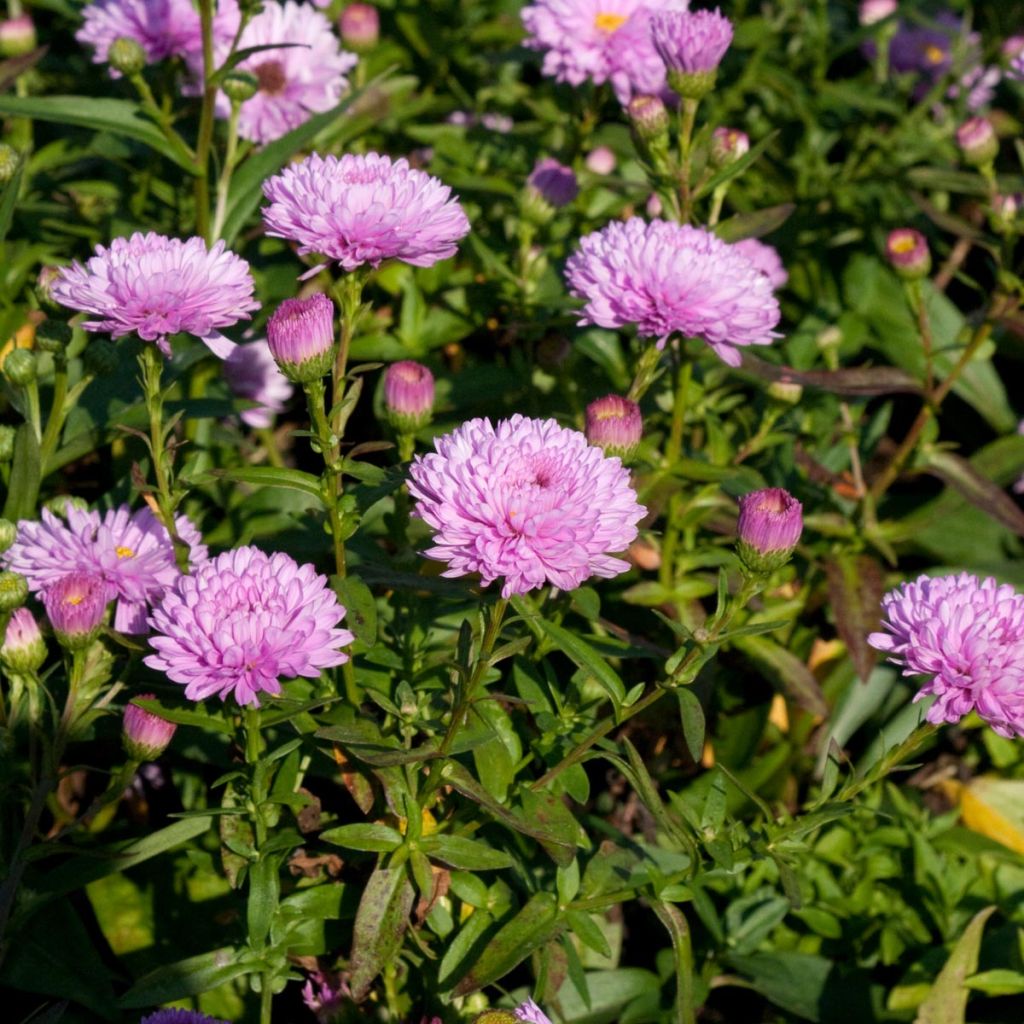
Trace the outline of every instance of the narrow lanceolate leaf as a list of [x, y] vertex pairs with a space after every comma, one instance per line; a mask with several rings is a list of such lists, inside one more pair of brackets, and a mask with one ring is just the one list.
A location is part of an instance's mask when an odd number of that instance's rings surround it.
[[565, 923], [559, 918], [557, 898], [551, 892], [540, 892], [533, 895], [525, 906], [491, 940], [473, 966], [452, 991], [455, 996], [464, 996], [502, 979], [532, 953], [557, 936], [565, 928]]
[[922, 387], [918, 380], [908, 372], [894, 367], [857, 367], [834, 370], [799, 371], [790, 367], [772, 364], [748, 353], [743, 353], [742, 370], [761, 379], [773, 382], [792, 383], [840, 395], [868, 397], [881, 395], [903, 393], [922, 394]]
[[1020, 536], [1024, 536], [1024, 514], [1013, 499], [1001, 488], [984, 475], [967, 459], [946, 450], [931, 448], [923, 454], [924, 463], [929, 472], [938, 477], [958, 492], [968, 501], [984, 511], [992, 518]]
[[839, 634], [846, 646], [859, 678], [866, 682], [872, 672], [876, 659], [875, 651], [867, 644], [867, 636], [878, 629], [882, 599], [885, 587], [883, 570], [878, 561], [869, 555], [854, 555], [844, 554], [825, 562], [829, 597]]
[[374, 981], [386, 964], [394, 958], [400, 948], [414, 902], [414, 891], [403, 866], [399, 868], [379, 868], [374, 871], [364, 889], [354, 924], [352, 954], [350, 960], [350, 983], [353, 997], [358, 1003], [367, 996]]
[[321, 833], [319, 838], [326, 842], [348, 849], [366, 852], [391, 852], [403, 843], [402, 835], [396, 830], [384, 824], [367, 823], [347, 825], [331, 829]]
[[125, 1009], [135, 1009], [187, 998], [226, 984], [234, 978], [249, 973], [253, 965], [239, 958], [231, 948], [224, 948], [162, 966], [144, 976], [120, 998], [119, 1005]]
[[15, 435], [14, 454], [9, 481], [9, 486], [3, 510], [3, 517], [12, 521], [33, 516], [36, 498], [39, 492], [40, 472], [39, 447], [34, 433], [28, 424], [22, 424]]
[[290, 468], [266, 466], [246, 466], [242, 465], [230, 469], [213, 471], [196, 482], [201, 483], [207, 480], [226, 480], [264, 487], [275, 487], [299, 491], [322, 503], [320, 480], [312, 474]]
[[462, 837], [443, 834], [435, 834], [421, 840], [419, 846], [427, 856], [448, 866], [463, 870], [473, 871], [502, 869], [511, 866], [513, 861], [507, 853], [492, 848], [480, 841]]

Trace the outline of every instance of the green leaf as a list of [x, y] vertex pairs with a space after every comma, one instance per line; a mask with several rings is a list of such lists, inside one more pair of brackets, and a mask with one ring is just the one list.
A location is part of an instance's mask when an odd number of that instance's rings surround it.
[[551, 892], [539, 892], [534, 894], [514, 918], [502, 927], [489, 943], [474, 965], [453, 990], [455, 997], [467, 995], [503, 978], [532, 953], [560, 934], [566, 923], [559, 918], [557, 899]]
[[414, 892], [403, 865], [398, 868], [377, 868], [371, 875], [362, 894], [354, 925], [352, 954], [349, 963], [351, 991], [355, 1001], [360, 1002], [367, 996], [374, 981], [386, 964], [392, 960], [399, 950], [413, 904]]
[[973, 975], [964, 982], [967, 988], [978, 991], [990, 996], [1013, 995], [1024, 993], [1024, 973], [1008, 969], [994, 969]]
[[378, 619], [376, 602], [372, 592], [364, 581], [357, 576], [350, 575], [343, 577], [332, 575], [330, 579], [331, 585], [346, 610], [344, 625], [351, 630], [357, 640], [369, 649], [376, 644], [378, 633]]
[[651, 907], [668, 932], [672, 943], [674, 958], [674, 966], [676, 985], [676, 997], [674, 1011], [674, 1020], [680, 1024], [688, 1024], [691, 1019], [685, 1009], [693, 1003], [692, 939], [686, 917], [676, 905], [659, 900], [651, 900]]
[[264, 854], [249, 868], [248, 881], [247, 918], [248, 938], [251, 944], [257, 947], [261, 946], [269, 933], [277, 907], [280, 891], [280, 861], [278, 856], [268, 856]]
[[0, 94], [0, 115], [26, 118], [92, 129], [98, 132], [107, 132], [143, 143], [191, 174], [195, 173], [195, 166], [186, 153], [171, 144], [153, 121], [148, 118], [139, 104], [127, 100], [89, 96], [50, 95], [34, 97], [23, 97]]
[[22, 157], [18, 162], [13, 174], [4, 186], [0, 200], [0, 244], [6, 239], [20, 192], [21, 184], [25, 167], [25, 161]]
[[299, 491], [313, 498], [322, 506], [321, 483], [318, 477], [299, 470], [268, 466], [243, 466], [222, 470], [215, 470], [199, 478], [197, 484], [206, 483], [224, 479], [234, 482], [245, 483], [262, 487], [276, 487]]
[[324, 841], [344, 848], [367, 852], [389, 852], [399, 847], [403, 841], [403, 836], [396, 830], [383, 824], [368, 823], [342, 826], [323, 831], [318, 838]]
[[586, 946], [598, 955], [607, 958], [611, 958], [612, 950], [605, 935], [590, 913], [579, 910], [569, 909], [566, 914], [566, 920], [574, 935]]
[[434, 834], [419, 841], [419, 846], [427, 856], [454, 868], [471, 871], [504, 869], [511, 866], [514, 860], [506, 853], [493, 849], [480, 841], [458, 836], [442, 834]]
[[870, 676], [876, 660], [875, 650], [867, 644], [867, 636], [878, 628], [881, 616], [881, 602], [885, 589], [884, 573], [881, 565], [871, 555], [843, 553], [825, 561], [829, 600], [840, 636], [843, 640], [861, 681], [865, 683]]
[[981, 940], [985, 925], [997, 908], [989, 906], [976, 913], [958, 940], [924, 1002], [919, 1007], [915, 1024], [964, 1024], [969, 993], [965, 980], [977, 971]]
[[454, 979], [463, 973], [465, 964], [493, 922], [491, 915], [486, 910], [478, 909], [471, 914], [455, 936], [442, 958], [438, 971], [438, 983], [442, 992], [449, 989]]
[[234, 949], [229, 946], [163, 966], [147, 974], [133, 985], [120, 999], [118, 1005], [124, 1009], [135, 1009], [157, 1005], [194, 996], [214, 989], [252, 970], [253, 964], [245, 959], [239, 959]]
[[970, 461], [950, 451], [928, 446], [922, 454], [921, 460], [926, 469], [960, 493], [967, 501], [984, 511], [987, 515], [1019, 536], [1024, 536], [1024, 514], [1014, 500], [999, 486], [976, 469]]
[[687, 749], [693, 761], [699, 764], [703, 750], [706, 723], [702, 706], [699, 700], [691, 689], [686, 687], [678, 687], [675, 692], [678, 700], [683, 734]]
[[12, 521], [33, 517], [35, 513], [35, 504], [39, 493], [40, 473], [40, 463], [38, 442], [29, 424], [22, 424], [17, 430], [15, 437], [14, 452], [9, 481], [9, 487], [2, 515]]
[[193, 708], [172, 708], [164, 706], [157, 698], [135, 698], [132, 703], [170, 722], [181, 725], [195, 726], [208, 731], [214, 731], [228, 735], [234, 735], [234, 726], [223, 718], [207, 711], [201, 704]]

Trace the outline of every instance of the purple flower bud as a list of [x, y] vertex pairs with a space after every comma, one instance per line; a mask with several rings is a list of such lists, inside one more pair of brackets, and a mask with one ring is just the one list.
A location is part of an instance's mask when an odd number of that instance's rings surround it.
[[744, 495], [739, 501], [738, 538], [738, 552], [746, 567], [756, 573], [773, 572], [788, 560], [800, 537], [803, 528], [802, 505], [785, 490], [780, 488], [767, 488]]
[[898, 8], [898, 0], [861, 0], [859, 8], [859, 24], [864, 27], [876, 24], [895, 14]]
[[1013, 193], [1007, 194], [998, 194], [992, 198], [991, 207], [992, 222], [995, 229], [1001, 233], [1007, 233], [1016, 231], [1018, 220], [1024, 200], [1024, 195]]
[[18, 608], [12, 615], [7, 625], [2, 646], [0, 646], [0, 663], [13, 672], [20, 674], [28, 674], [36, 672], [45, 662], [47, 650], [37, 623], [31, 612], [25, 608]]
[[999, 145], [993, 125], [986, 117], [972, 117], [959, 126], [956, 131], [956, 140], [966, 162], [974, 166], [981, 166], [992, 163], [998, 153]]
[[587, 169], [595, 174], [603, 176], [611, 174], [616, 168], [617, 160], [614, 152], [608, 146], [598, 146], [587, 155], [585, 162]]
[[663, 211], [663, 204], [661, 199], [656, 193], [652, 193], [649, 197], [645, 205], [645, 210], [648, 216], [652, 218], [659, 218]]
[[669, 86], [681, 96], [688, 99], [700, 99], [713, 89], [719, 65], [733, 38], [733, 25], [717, 8], [713, 11], [703, 10], [690, 11], [668, 10], [659, 11], [651, 17], [650, 28], [653, 44], [666, 67]]
[[928, 274], [931, 268], [931, 257], [926, 239], [918, 230], [910, 228], [900, 228], [892, 231], [888, 236], [886, 244], [886, 255], [890, 264], [898, 275], [908, 280], [914, 280], [922, 278]]
[[75, 572], [63, 577], [45, 591], [42, 599], [49, 619], [59, 642], [70, 650], [82, 649], [90, 644], [96, 637], [112, 594], [109, 586], [101, 577], [83, 572]]
[[590, 444], [600, 447], [608, 454], [626, 460], [634, 453], [641, 439], [643, 426], [641, 411], [637, 403], [619, 395], [611, 394], [598, 399], [587, 405], [585, 435]]
[[22, 15], [0, 21], [0, 56], [7, 57], [20, 56], [31, 52], [37, 45], [36, 29], [31, 17], [27, 14]]
[[430, 422], [435, 396], [435, 382], [431, 370], [418, 362], [406, 360], [391, 364], [385, 374], [384, 383], [385, 405], [389, 421], [396, 430], [403, 433], [409, 433], [418, 429]]
[[284, 375], [294, 382], [305, 383], [320, 379], [331, 371], [335, 349], [334, 326], [334, 305], [324, 293], [317, 293], [306, 299], [288, 299], [281, 303], [267, 324], [267, 339], [271, 353]]
[[650, 95], [638, 95], [629, 101], [627, 112], [637, 138], [649, 143], [667, 137], [669, 125], [669, 116], [664, 103], [659, 97]]
[[572, 169], [562, 164], [554, 158], [546, 158], [537, 162], [527, 181], [528, 187], [551, 206], [557, 208], [564, 207], [575, 199], [579, 190], [576, 176]]
[[379, 39], [379, 14], [376, 8], [367, 3], [351, 3], [339, 15], [339, 28], [344, 45], [354, 51], [368, 50], [376, 46]]
[[748, 135], [744, 132], [738, 129], [722, 126], [715, 129], [712, 135], [710, 153], [711, 161], [714, 166], [719, 168], [731, 164], [749, 152], [750, 142]]
[[[134, 761], [143, 762], [155, 760], [166, 750], [177, 728], [175, 724], [133, 703], [129, 703], [124, 710], [122, 740], [127, 755]], [[154, 694], [143, 694], [137, 699], [146, 700], [153, 700]]]

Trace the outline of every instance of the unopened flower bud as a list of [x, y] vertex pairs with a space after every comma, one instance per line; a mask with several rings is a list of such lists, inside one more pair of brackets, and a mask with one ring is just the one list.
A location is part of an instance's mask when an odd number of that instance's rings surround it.
[[0, 143], [0, 184], [5, 184], [12, 180], [17, 170], [20, 159], [18, 152], [11, 146], [5, 143]]
[[858, 13], [860, 26], [865, 27], [876, 24], [895, 14], [898, 8], [898, 0], [861, 0]]
[[918, 230], [910, 228], [900, 228], [889, 233], [886, 244], [886, 253], [889, 263], [899, 276], [907, 280], [917, 280], [927, 276], [931, 268], [931, 257], [926, 239]]
[[710, 146], [710, 158], [712, 165], [716, 168], [722, 168], [735, 162], [749, 152], [750, 146], [749, 136], [741, 130], [724, 126], [720, 126], [713, 131]]
[[10, 571], [1, 571], [0, 576], [0, 614], [10, 612], [24, 604], [27, 599], [29, 591], [26, 578], [18, 573]]
[[653, 193], [649, 196], [645, 206], [645, 211], [650, 218], [657, 218], [661, 216], [663, 212], [663, 203], [659, 195]]
[[659, 97], [651, 95], [637, 95], [628, 103], [627, 111], [634, 133], [639, 140], [648, 145], [664, 140], [667, 141], [669, 126], [669, 115], [663, 102]]
[[27, 349], [15, 348], [7, 354], [3, 361], [2, 371], [7, 380], [14, 386], [26, 386], [35, 381], [37, 374], [36, 358], [32, 352]]
[[13, 522], [5, 518], [0, 518], [0, 553], [9, 549], [14, 543], [17, 538], [17, 525]]
[[585, 162], [586, 168], [596, 175], [606, 176], [614, 172], [617, 162], [615, 153], [608, 146], [598, 146], [587, 155]]
[[44, 266], [40, 268], [36, 281], [35, 293], [41, 305], [51, 309], [59, 309], [59, 304], [54, 301], [52, 295], [52, 286], [60, 274], [60, 268], [52, 266]]
[[596, 400], [587, 406], [585, 420], [585, 434], [589, 443], [603, 449], [607, 455], [616, 456], [625, 461], [635, 453], [642, 436], [643, 422], [639, 405], [627, 398], [613, 394]]
[[1018, 220], [1024, 199], [1020, 194], [999, 194], [993, 197], [991, 207], [991, 220], [994, 229], [1000, 233], [1012, 233], [1017, 230]]
[[803, 394], [803, 388], [799, 383], [782, 381], [773, 381], [767, 389], [768, 394], [773, 398], [782, 403], [795, 405], [799, 403]]
[[358, 52], [369, 50], [376, 46], [379, 39], [379, 14], [376, 8], [367, 3], [351, 3], [339, 15], [339, 25], [343, 44], [349, 49]]
[[28, 54], [37, 47], [37, 37], [35, 27], [32, 19], [27, 13], [19, 16], [0, 21], [0, 57], [13, 57]]
[[122, 74], [131, 76], [140, 73], [147, 64], [145, 51], [138, 41], [128, 36], [122, 36], [115, 39], [108, 49], [107, 61], [113, 69]]
[[71, 327], [65, 321], [47, 319], [36, 327], [35, 336], [36, 347], [42, 351], [52, 354], [63, 353], [72, 340], [73, 334]]
[[527, 181], [529, 191], [534, 195], [541, 198], [544, 202], [557, 209], [567, 205], [575, 199], [580, 189], [574, 171], [553, 158], [546, 158], [537, 162]]
[[[131, 760], [138, 762], [147, 762], [155, 760], [167, 749], [177, 728], [175, 724], [131, 702], [126, 706], [123, 718], [122, 742], [126, 753]], [[146, 700], [155, 699], [153, 694], [143, 694], [137, 699]]]
[[473, 1024], [523, 1024], [513, 1011], [505, 1010], [488, 1010], [475, 1018]]
[[296, 383], [308, 383], [321, 378], [331, 371], [335, 349], [334, 326], [334, 304], [324, 293], [317, 293], [306, 299], [289, 299], [280, 304], [267, 324], [267, 341], [274, 359], [285, 376]]
[[768, 488], [744, 495], [739, 501], [738, 539], [737, 552], [748, 569], [758, 574], [773, 572], [788, 561], [801, 535], [803, 526], [802, 504], [782, 488]]
[[51, 497], [43, 503], [43, 507], [54, 515], [66, 518], [71, 509], [79, 511], [88, 511], [88, 503], [81, 497], [62, 494]]
[[822, 352], [826, 352], [836, 349], [842, 344], [843, 338], [842, 330], [838, 326], [832, 325], [825, 328], [819, 332], [815, 339], [817, 348]]
[[400, 361], [390, 365], [385, 373], [384, 384], [385, 406], [389, 422], [399, 433], [411, 433], [429, 423], [432, 415], [435, 393], [435, 382], [432, 373], [426, 366], [414, 361]]
[[0, 662], [10, 671], [19, 674], [36, 673], [46, 660], [47, 650], [38, 625], [32, 613], [27, 608], [18, 608], [13, 612], [7, 625], [2, 645], [0, 645]]
[[47, 588], [43, 595], [43, 603], [57, 639], [67, 650], [79, 650], [89, 646], [98, 634], [108, 604], [112, 596], [109, 585], [100, 577], [86, 572], [75, 572], [61, 578]]
[[226, 76], [221, 87], [228, 99], [239, 104], [251, 99], [259, 90], [260, 83], [257, 77], [249, 72], [234, 70]]
[[15, 428], [4, 425], [0, 425], [0, 462], [10, 462], [13, 457], [16, 432]]
[[978, 167], [984, 166], [992, 163], [999, 151], [999, 145], [994, 128], [989, 120], [983, 117], [972, 117], [959, 126], [956, 131], [956, 140], [966, 163]]

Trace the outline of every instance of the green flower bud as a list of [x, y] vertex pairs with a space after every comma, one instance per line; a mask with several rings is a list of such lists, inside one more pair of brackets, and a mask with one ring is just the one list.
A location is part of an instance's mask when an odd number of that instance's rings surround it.
[[55, 515], [66, 518], [70, 508], [81, 511], [88, 511], [88, 503], [80, 497], [68, 495], [57, 495], [47, 499], [42, 506]]
[[15, 523], [10, 520], [4, 518], [0, 518], [0, 552], [8, 550], [13, 544], [17, 538], [17, 527]]
[[42, 322], [36, 329], [36, 347], [42, 351], [52, 354], [61, 354], [71, 342], [73, 334], [72, 329], [66, 322], [48, 319]]
[[0, 143], [0, 184], [4, 184], [10, 181], [14, 176], [17, 170], [20, 159], [20, 155], [14, 148], [9, 145], [4, 143]]
[[0, 575], [0, 613], [10, 612], [23, 605], [27, 599], [29, 591], [26, 578], [20, 574], [10, 571], [2, 571]]
[[259, 89], [259, 81], [255, 75], [242, 71], [232, 71], [226, 76], [221, 88], [230, 101], [240, 104], [253, 97]]
[[10, 383], [15, 386], [26, 386], [35, 381], [37, 373], [36, 358], [32, 352], [26, 349], [16, 348], [9, 353], [4, 360], [2, 369], [5, 376]]
[[145, 51], [137, 41], [129, 37], [123, 36], [114, 40], [108, 51], [108, 62], [113, 69], [125, 75], [134, 75], [140, 73], [147, 64]]
[[9, 462], [13, 457], [16, 432], [15, 428], [8, 426], [0, 426], [0, 462]]

